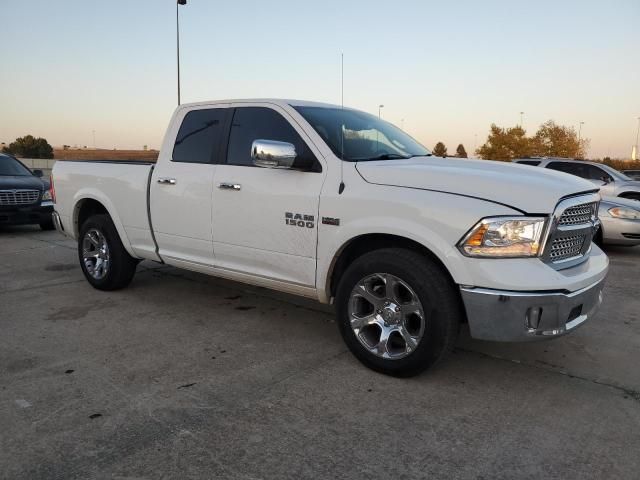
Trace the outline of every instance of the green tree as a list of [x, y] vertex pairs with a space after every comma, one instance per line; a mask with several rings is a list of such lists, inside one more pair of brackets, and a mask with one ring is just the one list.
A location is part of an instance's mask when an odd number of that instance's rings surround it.
[[574, 158], [584, 158], [589, 143], [588, 139], [579, 140], [574, 127], [568, 127], [556, 124], [553, 120], [549, 120], [541, 125], [536, 134], [531, 140], [532, 150], [535, 156], [540, 156]]
[[490, 132], [485, 143], [475, 151], [483, 159], [508, 161], [518, 158], [531, 156], [532, 152], [531, 144], [531, 140], [526, 137], [526, 131], [520, 126], [509, 128], [502, 128], [492, 123], [490, 128]]
[[467, 152], [462, 144], [459, 144], [456, 150], [456, 157], [461, 158], [468, 158]]
[[29, 158], [47, 158], [45, 159], [53, 158], [53, 149], [46, 139], [40, 137], [36, 138], [31, 135], [26, 135], [26, 136], [18, 138], [3, 149], [6, 152], [19, 156]]
[[447, 157], [447, 149], [443, 142], [438, 142], [435, 146], [432, 153], [436, 156], [441, 157]]

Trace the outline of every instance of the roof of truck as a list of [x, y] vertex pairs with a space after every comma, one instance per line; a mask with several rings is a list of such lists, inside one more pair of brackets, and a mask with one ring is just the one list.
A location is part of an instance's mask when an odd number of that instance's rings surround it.
[[327, 108], [342, 108], [338, 105], [319, 102], [291, 99], [269, 98], [254, 98], [250, 99], [226, 99], [205, 101], [181, 104], [180, 107], [188, 107], [201, 106], [215, 104], [242, 103], [270, 103], [282, 106], [307, 106]]

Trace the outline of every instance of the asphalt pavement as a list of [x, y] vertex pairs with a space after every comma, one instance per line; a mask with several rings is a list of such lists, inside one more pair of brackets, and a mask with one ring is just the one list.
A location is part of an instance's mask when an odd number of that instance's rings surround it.
[[36, 226], [0, 229], [0, 479], [180, 479], [203, 478], [236, 479], [376, 478], [549, 479], [639, 479], [640, 463], [640, 248], [608, 248], [612, 265], [600, 314], [569, 336], [535, 344], [501, 344], [471, 340], [464, 329], [454, 354], [446, 363], [414, 379], [397, 379], [374, 373], [359, 364], [342, 343], [329, 308], [307, 300], [143, 261], [129, 289], [107, 293], [92, 289], [81, 275], [74, 243], [55, 232], [41, 232]]

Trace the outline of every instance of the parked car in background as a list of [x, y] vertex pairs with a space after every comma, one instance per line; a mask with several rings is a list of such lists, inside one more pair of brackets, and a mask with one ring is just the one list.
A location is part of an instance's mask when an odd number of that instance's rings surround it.
[[17, 159], [11, 155], [0, 153], [0, 225], [38, 224], [44, 230], [50, 230], [55, 229], [52, 218], [53, 206], [49, 181], [42, 179], [42, 171], [38, 170], [31, 171]]
[[562, 158], [542, 157], [537, 158], [532, 158], [518, 159], [512, 160], [516, 163], [546, 168], [571, 174], [591, 181], [600, 186], [600, 191], [603, 196], [627, 198], [633, 200], [640, 200], [640, 182], [609, 166], [599, 163], [580, 160]]
[[635, 180], [640, 180], [640, 170], [622, 170], [621, 173]]
[[[123, 288], [131, 281], [139, 261], [145, 259], [310, 297], [336, 306], [337, 322], [345, 342], [358, 359], [375, 370], [398, 376], [414, 375], [443, 359], [453, 349], [460, 323], [467, 322], [473, 338], [498, 341], [529, 341], [558, 337], [582, 325], [599, 307], [609, 259], [592, 241], [598, 225], [598, 188], [590, 182], [555, 172], [499, 162], [437, 157], [397, 127], [373, 115], [340, 106], [288, 100], [233, 100], [180, 105], [172, 117], [156, 164], [140, 162], [56, 162], [52, 176], [56, 188], [54, 220], [58, 229], [77, 241], [79, 262], [88, 283], [100, 290]], [[287, 348], [285, 334], [280, 348]]]
[[599, 206], [599, 216], [601, 223], [601, 227], [594, 239], [597, 244], [633, 246], [640, 244], [640, 202], [618, 197], [603, 197]]

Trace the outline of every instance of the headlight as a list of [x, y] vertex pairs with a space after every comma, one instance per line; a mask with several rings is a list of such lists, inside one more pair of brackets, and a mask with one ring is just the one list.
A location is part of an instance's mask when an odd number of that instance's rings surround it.
[[612, 217], [624, 219], [640, 220], [640, 211], [631, 208], [621, 207], [615, 207], [608, 210], [609, 213]]
[[42, 201], [51, 201], [52, 199], [51, 193], [50, 190], [45, 190], [42, 197]]
[[519, 257], [535, 257], [540, 253], [541, 239], [547, 219], [543, 217], [520, 217], [500, 217], [486, 218], [477, 223], [464, 238], [459, 242], [458, 247], [464, 255], [472, 257], [504, 257], [508, 258]]

